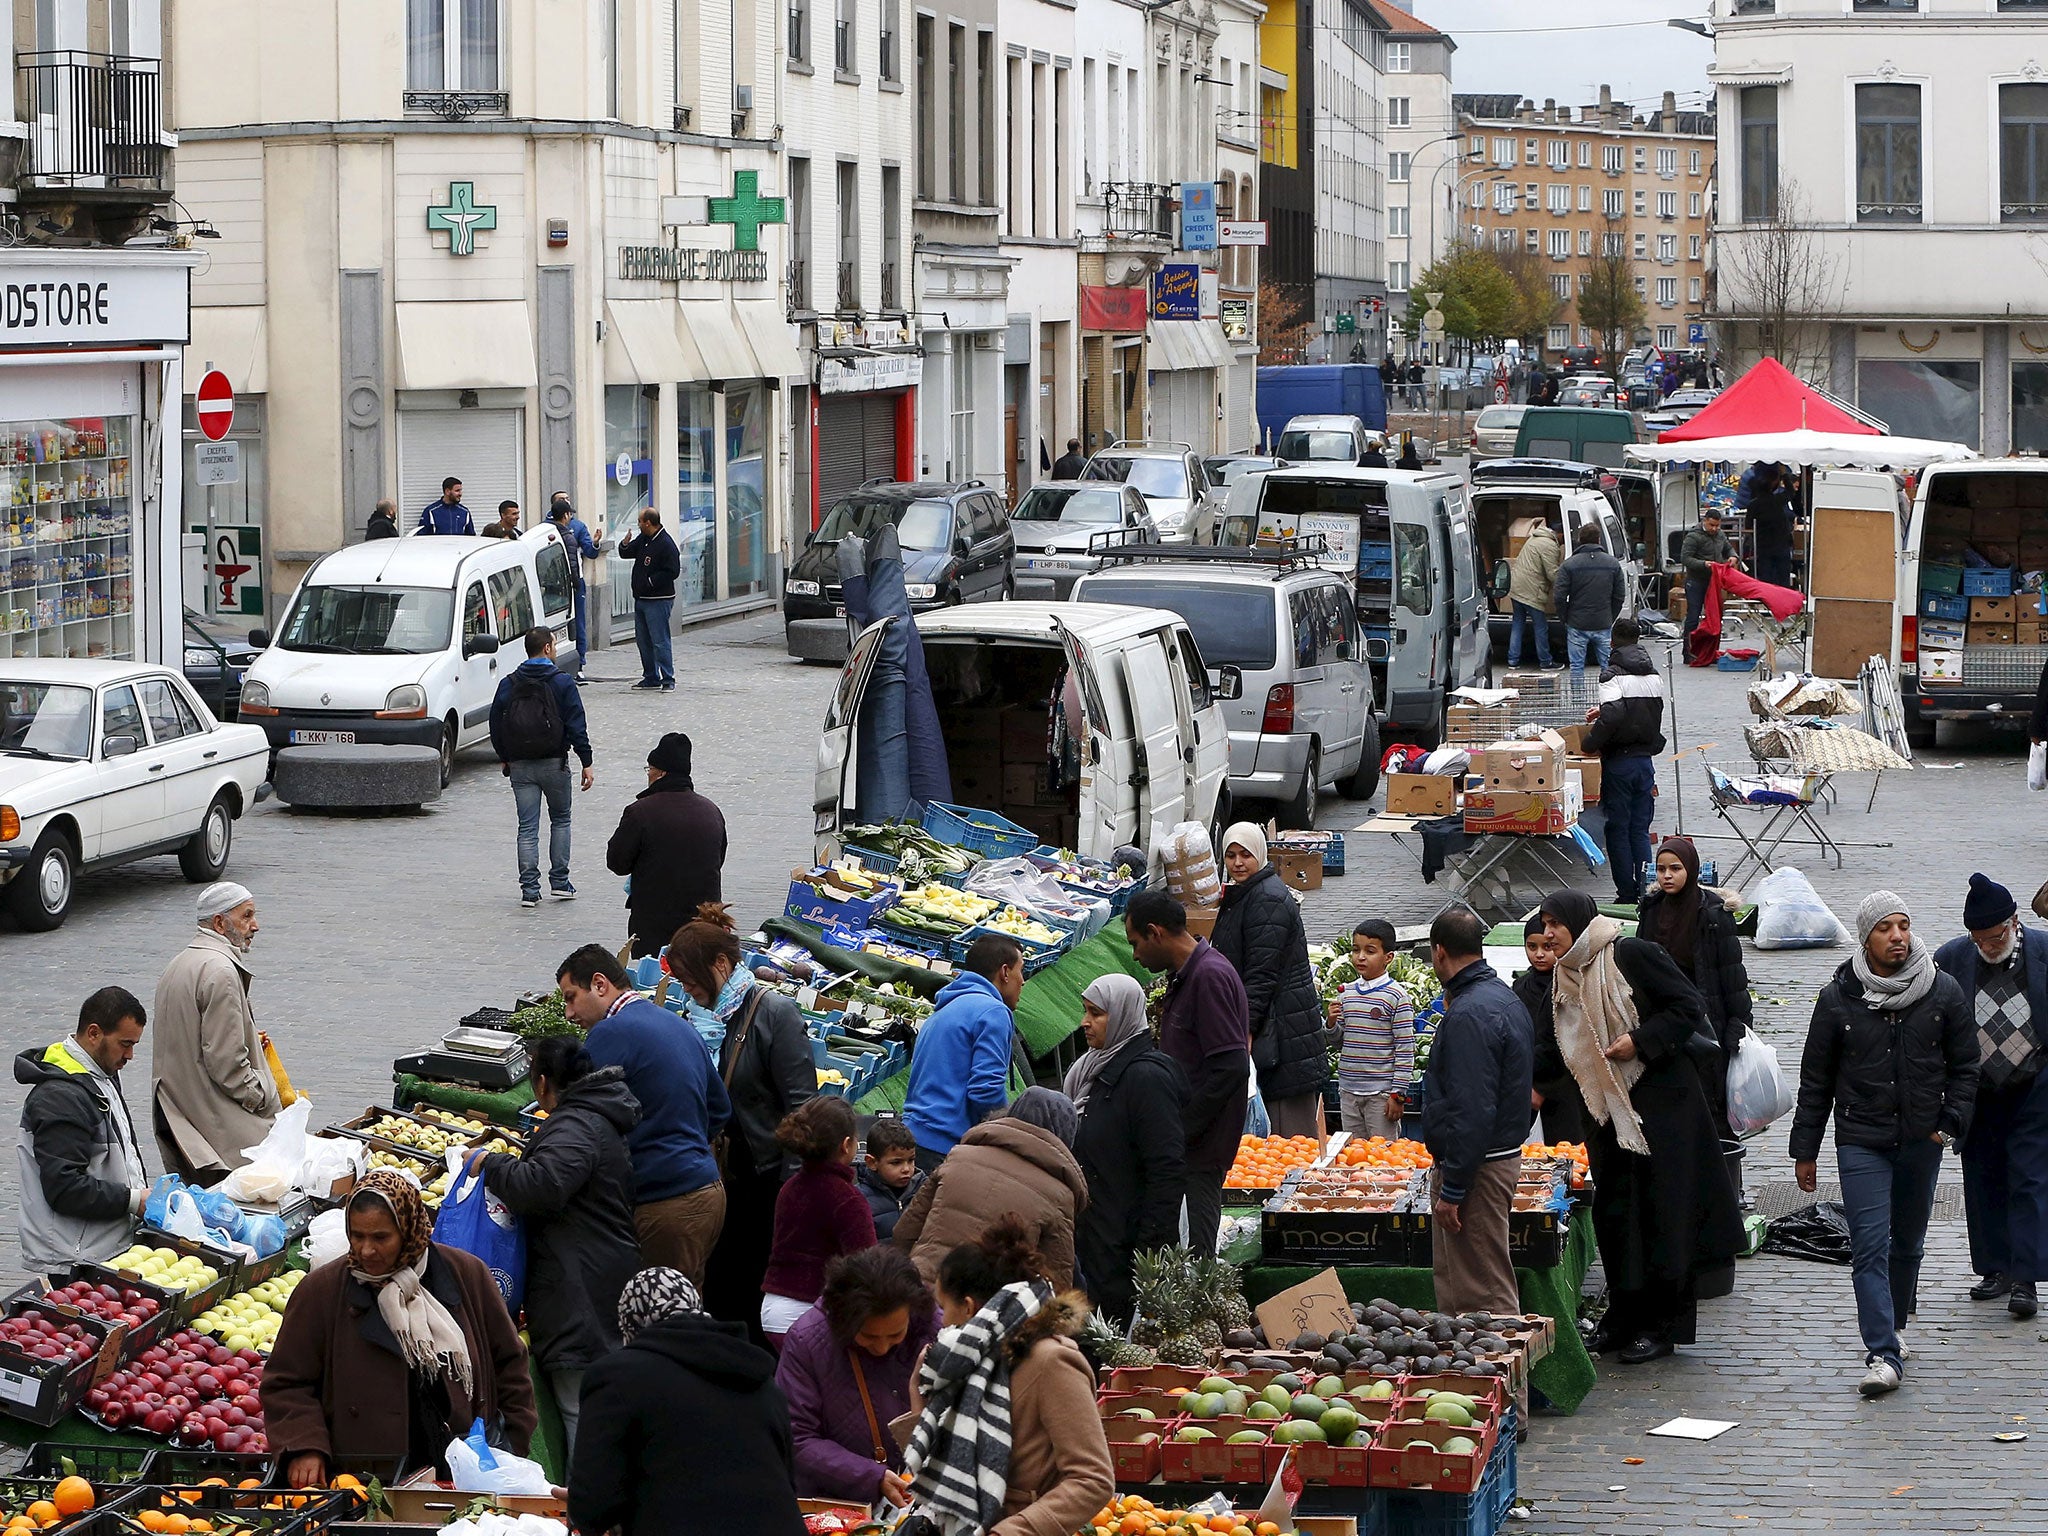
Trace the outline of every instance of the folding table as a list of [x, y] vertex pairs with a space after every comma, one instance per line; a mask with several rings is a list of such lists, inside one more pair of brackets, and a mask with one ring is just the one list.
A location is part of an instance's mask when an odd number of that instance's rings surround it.
[[[1709, 763], [1705, 765], [1712, 808], [1746, 852], [1722, 878], [1723, 885], [1738, 886], [1744, 871], [1754, 862], [1765, 874], [1775, 869], [1772, 859], [1786, 840], [1797, 834], [1842, 867], [1842, 849], [1811, 813], [1826, 784], [1825, 774], [1748, 776], [1730, 773]], [[1744, 816], [1762, 821], [1754, 834], [1743, 825]]]

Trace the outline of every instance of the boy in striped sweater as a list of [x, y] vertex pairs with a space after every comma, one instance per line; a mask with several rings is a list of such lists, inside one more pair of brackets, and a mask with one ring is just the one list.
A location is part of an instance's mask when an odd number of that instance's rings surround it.
[[1341, 1029], [1341, 1052], [1338, 1072], [1342, 1129], [1355, 1135], [1399, 1139], [1405, 1093], [1413, 1076], [1415, 1033], [1413, 1001], [1405, 987], [1387, 973], [1397, 940], [1391, 923], [1367, 918], [1354, 929], [1352, 961], [1360, 979], [1344, 985], [1330, 1005], [1331, 1024]]

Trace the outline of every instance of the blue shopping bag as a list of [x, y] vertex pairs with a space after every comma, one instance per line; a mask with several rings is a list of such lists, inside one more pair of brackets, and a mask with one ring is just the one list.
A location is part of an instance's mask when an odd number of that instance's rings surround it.
[[434, 1242], [469, 1253], [481, 1261], [491, 1272], [511, 1314], [516, 1318], [522, 1305], [525, 1280], [525, 1241], [521, 1219], [485, 1187], [480, 1176], [465, 1173], [456, 1180], [439, 1209], [431, 1236]]

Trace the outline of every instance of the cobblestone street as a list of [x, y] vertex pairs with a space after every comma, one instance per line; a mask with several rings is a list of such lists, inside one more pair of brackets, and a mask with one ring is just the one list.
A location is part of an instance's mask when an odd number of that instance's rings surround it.
[[[812, 756], [835, 671], [788, 661], [776, 616], [764, 614], [694, 630], [678, 638], [676, 694], [635, 694], [628, 654], [594, 652], [587, 695], [599, 780], [577, 800], [573, 870], [582, 899], [523, 912], [516, 903], [512, 797], [484, 751], [467, 754], [446, 797], [419, 815], [360, 819], [304, 815], [267, 803], [238, 825], [230, 875], [255, 891], [264, 929], [255, 949], [257, 1014], [322, 1118], [387, 1098], [391, 1058], [428, 1042], [468, 1009], [550, 984], [553, 965], [577, 943], [623, 939], [620, 883], [602, 869], [603, 842], [642, 781], [644, 754], [661, 730], [686, 729], [696, 741], [696, 785], [724, 807], [732, 842], [724, 892], [745, 925], [778, 909], [792, 864], [809, 855]], [[1508, 1529], [1540, 1533], [2048, 1531], [2037, 1489], [2048, 1440], [1996, 1445], [1993, 1434], [2048, 1419], [2039, 1323], [2015, 1324], [1998, 1305], [1972, 1305], [1959, 1185], [1944, 1183], [1932, 1230], [1906, 1386], [1892, 1398], [1867, 1404], [1854, 1391], [1861, 1369], [1847, 1269], [1769, 1258], [1743, 1261], [1735, 1296], [1702, 1306], [1699, 1346], [1632, 1372], [1605, 1360], [1598, 1385], [1574, 1417], [1537, 1416], [1521, 1456], [1521, 1486], [1534, 1517]], [[1932, 943], [1957, 934], [1964, 882], [1977, 867], [2012, 887], [2024, 908], [2044, 872], [2008, 830], [2026, 804], [2023, 760], [2008, 742], [1962, 742], [1925, 753], [1917, 772], [1888, 777], [1867, 816], [1868, 778], [1849, 775], [1826, 824], [1849, 846], [1841, 871], [1794, 857], [1841, 917], [1879, 885], [1899, 890]], [[115, 981], [150, 999], [162, 968], [187, 939], [193, 893], [170, 859], [84, 880], [70, 922], [53, 935], [0, 931], [9, 1053], [65, 1033], [85, 991]], [[1339, 934], [1364, 915], [1426, 923], [1448, 893], [1419, 879], [1413, 858], [1387, 841], [1353, 835], [1348, 873], [1308, 899], [1311, 936]], [[1677, 678], [1687, 831], [1714, 832], [1699, 760], [1741, 762], [1746, 678], [1708, 671]], [[1747, 951], [1762, 1030], [1794, 1071], [1814, 994], [1848, 951]], [[1783, 1123], [1749, 1146], [1747, 1184], [1767, 1211], [1794, 1207]], [[1647, 1438], [1644, 1431], [1677, 1415], [1739, 1420], [1739, 1427], [1707, 1444]], [[125, 1077], [130, 1107], [147, 1123], [148, 1041]], [[1662, 765], [1658, 831], [1677, 829], [1677, 766]], [[1321, 824], [1346, 829], [1366, 819], [1365, 805], [1326, 800]], [[11, 1198], [0, 1203], [0, 1268], [17, 1269]], [[1728, 869], [1738, 845], [1710, 840], [1702, 851]]]

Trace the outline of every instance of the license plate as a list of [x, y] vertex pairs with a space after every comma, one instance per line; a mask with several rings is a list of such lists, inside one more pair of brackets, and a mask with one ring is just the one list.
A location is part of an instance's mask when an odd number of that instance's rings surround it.
[[847, 617], [847, 610], [844, 604], [836, 604], [834, 607], [834, 617], [842, 619]]
[[289, 743], [293, 745], [351, 745], [357, 742], [356, 732], [350, 731], [293, 729], [288, 734]]

